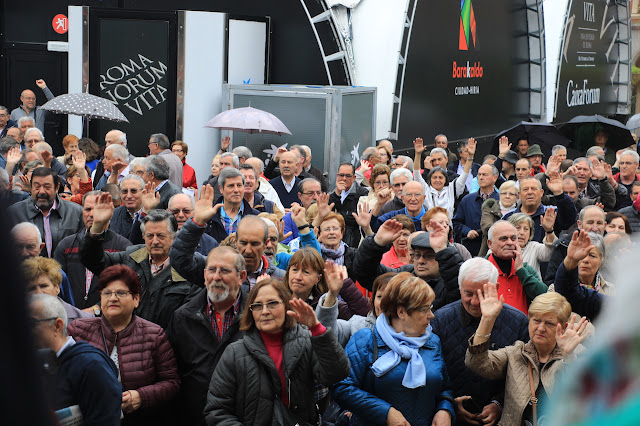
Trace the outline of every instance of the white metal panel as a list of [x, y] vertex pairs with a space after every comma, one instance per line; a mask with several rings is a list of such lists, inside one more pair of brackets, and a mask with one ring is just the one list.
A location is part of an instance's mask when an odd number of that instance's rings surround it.
[[211, 160], [219, 148], [220, 140], [220, 134], [219, 130], [204, 127], [205, 123], [221, 111], [222, 89], [224, 74], [225, 40], [225, 13], [187, 11], [185, 18], [185, 43], [184, 100], [184, 124], [183, 139], [189, 146], [187, 161], [195, 170], [199, 185], [210, 175]]
[[553, 122], [555, 114], [555, 92], [561, 47], [566, 14], [569, 0], [544, 1], [544, 23], [545, 33], [546, 55], [546, 118], [541, 121]]
[[266, 37], [267, 26], [266, 22], [252, 21], [245, 21], [233, 19], [229, 19], [228, 84], [264, 84], [265, 68], [266, 60], [265, 55], [267, 42]]
[[[393, 97], [396, 83], [399, 59], [405, 19], [405, 11], [407, 7], [408, 0], [368, 0], [361, 3], [352, 10], [353, 48], [356, 66], [355, 71], [357, 85], [364, 86], [377, 87], [376, 139], [383, 139], [388, 137], [390, 132], [394, 101]], [[413, 28], [416, 32], [422, 30]]]
[[[68, 13], [69, 26], [68, 37], [69, 48], [68, 55], [68, 93], [83, 93], [82, 85], [83, 77], [83, 34], [84, 28], [83, 23], [82, 6], [68, 6]], [[82, 117], [68, 114], [68, 133], [82, 138]]]

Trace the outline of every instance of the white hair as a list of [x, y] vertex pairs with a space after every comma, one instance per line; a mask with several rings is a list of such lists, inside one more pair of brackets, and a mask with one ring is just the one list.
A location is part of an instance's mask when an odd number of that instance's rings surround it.
[[399, 168], [390, 173], [390, 181], [391, 185], [393, 185], [396, 178], [402, 176], [403, 176], [407, 177], [409, 181], [413, 181], [413, 175], [411, 171], [405, 168]]
[[113, 131], [118, 132], [117, 140], [118, 139], [126, 148], [127, 144], [127, 140], [126, 133], [118, 129], [113, 129], [108, 132], [108, 133]]
[[37, 128], [35, 127], [31, 127], [25, 131], [24, 137], [25, 141], [27, 139], [29, 134], [35, 132], [37, 132], [41, 141], [45, 141], [43, 133]]
[[175, 194], [169, 199], [168, 204], [168, 208], [170, 209], [174, 199], [179, 196], [184, 196], [188, 197], [190, 204], [192, 209], [195, 209], [195, 198], [189, 194], [184, 193], [180, 192], [180, 193]]
[[490, 228], [488, 232], [488, 236], [487, 239], [493, 242], [494, 231], [496, 226], [500, 224], [507, 224], [515, 230], [515, 226], [513, 224], [506, 220], [499, 220], [493, 224]]
[[625, 155], [630, 155], [634, 158], [634, 162], [636, 163], [640, 162], [640, 155], [636, 152], [633, 150], [627, 149], [622, 152], [620, 156], [621, 157]]
[[439, 153], [443, 155], [445, 159], [449, 158], [447, 152], [443, 149], [438, 147], [431, 149], [430, 155], [432, 155], [435, 153]]
[[274, 222], [269, 219], [264, 217], [260, 217], [266, 224], [268, 229], [270, 227], [276, 230], [276, 234], [279, 240], [280, 234], [279, 236], [279, 231]]
[[105, 149], [105, 152], [110, 151], [113, 155], [114, 159], [119, 160], [128, 164], [129, 164], [129, 153], [127, 149], [122, 145], [116, 144], [112, 144]]
[[497, 283], [499, 272], [495, 266], [489, 261], [480, 257], [475, 257], [464, 262], [459, 269], [458, 280], [459, 287], [461, 288], [464, 280], [474, 283], [479, 283], [488, 282]]
[[11, 229], [10, 234], [14, 238], [17, 233], [23, 232], [29, 230], [35, 232], [38, 246], [42, 245], [42, 237], [39, 228], [31, 222], [22, 222], [17, 224]]
[[64, 306], [58, 297], [47, 294], [35, 294], [30, 296], [29, 305], [37, 304], [40, 305], [42, 318], [43, 319], [47, 318], [62, 319], [63, 323], [62, 333], [65, 337], [67, 334], [68, 317]]
[[33, 117], [27, 116], [23, 116], [17, 120], [17, 126], [20, 127], [24, 122], [28, 121], [34, 123], [35, 126], [35, 119], [34, 121]]
[[139, 166], [141, 166], [145, 168], [146, 171], [146, 158], [144, 157], [135, 157], [129, 164], [130, 169], [130, 173], [133, 173], [134, 169]]

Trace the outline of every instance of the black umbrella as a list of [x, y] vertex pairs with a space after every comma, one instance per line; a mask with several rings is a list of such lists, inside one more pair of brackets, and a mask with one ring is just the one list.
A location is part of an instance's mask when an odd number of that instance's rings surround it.
[[495, 136], [492, 152], [498, 154], [498, 144], [499, 140], [502, 136], [506, 136], [511, 144], [514, 151], [518, 140], [523, 139], [527, 139], [529, 145], [538, 144], [546, 158], [550, 157], [553, 146], [558, 145], [567, 146], [571, 141], [560, 133], [554, 125], [549, 123], [543, 123], [525, 122], [523, 121], [512, 127], [502, 131]]
[[588, 148], [595, 145], [594, 138], [596, 133], [602, 130], [608, 134], [607, 148], [615, 152], [635, 144], [635, 142], [628, 127], [616, 120], [611, 119], [599, 115], [579, 116], [575, 117], [559, 128], [560, 132], [572, 140], [569, 147], [577, 151], [583, 156]]

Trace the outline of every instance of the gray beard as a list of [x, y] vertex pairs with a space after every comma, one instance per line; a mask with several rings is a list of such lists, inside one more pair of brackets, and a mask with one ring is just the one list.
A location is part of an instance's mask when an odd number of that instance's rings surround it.
[[207, 292], [209, 299], [212, 303], [219, 303], [227, 299], [229, 296], [230, 291], [228, 287], [224, 284], [221, 285], [225, 287], [225, 289], [223, 293], [217, 293], [213, 291], [214, 283], [211, 283], [209, 287], [207, 287]]

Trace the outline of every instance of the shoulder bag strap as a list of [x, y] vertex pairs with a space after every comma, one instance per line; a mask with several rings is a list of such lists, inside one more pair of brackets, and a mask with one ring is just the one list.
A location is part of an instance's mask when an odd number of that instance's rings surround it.
[[531, 362], [528, 362], [529, 381], [531, 394], [529, 404], [532, 405], [532, 409], [533, 417], [532, 415], [533, 426], [537, 426], [537, 406], [538, 400], [536, 396], [536, 389], [534, 385], [533, 373], [532, 368]]

